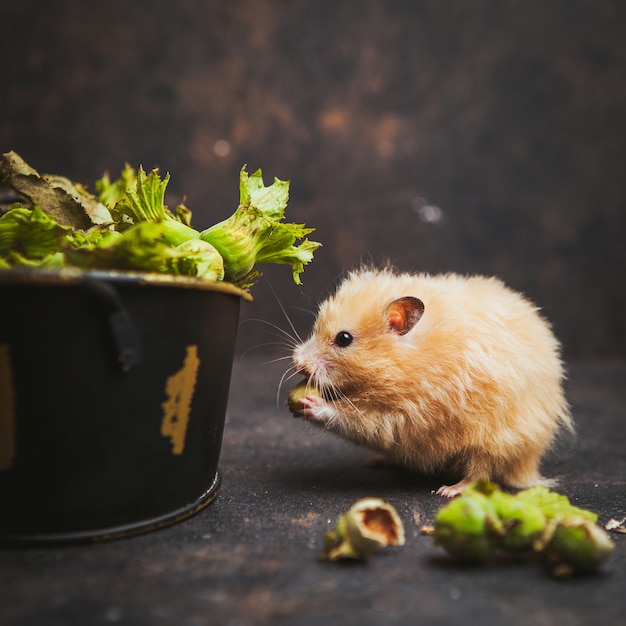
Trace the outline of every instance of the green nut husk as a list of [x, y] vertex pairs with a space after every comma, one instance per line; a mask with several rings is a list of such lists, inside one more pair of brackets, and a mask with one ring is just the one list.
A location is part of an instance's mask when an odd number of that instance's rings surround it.
[[533, 550], [536, 542], [542, 535], [546, 525], [546, 517], [539, 507], [534, 505], [531, 501], [521, 501], [518, 494], [514, 495], [501, 491], [497, 485], [486, 480], [478, 480], [465, 490], [463, 497], [477, 499], [484, 503], [485, 497], [490, 505], [490, 512], [499, 520], [494, 523], [491, 517], [491, 538], [497, 548], [509, 552], [521, 552]]
[[600, 567], [606, 560], [614, 549], [614, 544], [606, 532], [592, 521], [583, 517], [572, 517], [558, 520], [549, 534], [549, 540], [545, 548], [545, 557], [553, 575], [560, 577], [567, 577], [575, 574], [592, 572]]
[[344, 559], [365, 560], [376, 550], [382, 547], [404, 545], [405, 537], [403, 524], [395, 508], [391, 505], [378, 498], [369, 497], [359, 500], [350, 508], [348, 512], [340, 516], [334, 530], [327, 532], [324, 536], [324, 548], [320, 556], [321, 560], [337, 560]]
[[566, 496], [553, 491], [544, 486], [537, 486], [523, 490], [516, 494], [515, 498], [519, 501], [525, 503], [532, 504], [540, 508], [547, 519], [552, 519], [556, 517], [569, 517], [576, 516], [596, 522], [598, 518], [597, 513], [572, 505]]
[[498, 551], [510, 554], [540, 554], [548, 564], [553, 575], [561, 577], [594, 571], [604, 563], [614, 549], [614, 544], [606, 532], [596, 524], [598, 514], [572, 505], [567, 498], [544, 487], [535, 487], [521, 491], [515, 495], [503, 492], [495, 484], [482, 480], [474, 483], [464, 491], [461, 496], [440, 509], [436, 517], [433, 534], [436, 544], [441, 545], [456, 560], [468, 562], [486, 562]]
[[468, 496], [462, 496], [453, 500], [439, 511], [435, 519], [434, 532], [434, 540], [437, 545], [441, 545], [453, 558], [465, 562], [486, 562], [494, 555], [497, 545], [495, 538], [501, 534], [501, 525], [493, 506], [485, 496], [476, 492]]
[[501, 492], [493, 499], [496, 512], [503, 525], [503, 532], [499, 541], [499, 548], [508, 552], [519, 553], [533, 550], [545, 529], [547, 520], [540, 508], [530, 503], [521, 502], [513, 495]]
[[300, 275], [321, 244], [305, 237], [315, 230], [302, 224], [284, 223], [283, 218], [289, 195], [289, 182], [275, 178], [273, 184], [265, 186], [260, 169], [249, 176], [244, 165], [240, 172], [240, 202], [236, 211], [228, 218], [211, 227], [200, 232], [199, 237], [214, 246], [224, 258], [226, 279], [240, 286], [247, 286], [255, 282], [259, 274], [255, 269], [256, 264], [271, 263], [286, 264], [291, 266], [293, 279], [296, 284], [301, 284]]
[[14, 152], [0, 154], [0, 182], [16, 192], [20, 199], [0, 215], [0, 270], [18, 267], [57, 269], [132, 271], [187, 276], [213, 281], [229, 281], [244, 290], [250, 289], [261, 274], [256, 266], [270, 263], [290, 265], [295, 284], [301, 284], [301, 274], [321, 244], [306, 238], [315, 229], [284, 221], [290, 182], [277, 179], [270, 186], [264, 186], [261, 169], [248, 176], [245, 165], [240, 171], [239, 205], [230, 217], [204, 230], [191, 227], [191, 211], [181, 203], [172, 211], [165, 203], [165, 194], [170, 178], [168, 173], [162, 178], [157, 168], [147, 173], [141, 166], [136, 170], [127, 164], [118, 179], [113, 182], [107, 173], [95, 184], [97, 195], [91, 194], [80, 184], [58, 175], [41, 175]]

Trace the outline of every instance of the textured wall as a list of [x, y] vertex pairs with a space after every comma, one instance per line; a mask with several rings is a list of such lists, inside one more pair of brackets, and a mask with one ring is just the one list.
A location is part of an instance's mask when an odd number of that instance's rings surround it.
[[[505, 1], [501, 0], [273, 1], [269, 0], [109, 2], [3, 2], [0, 47], [4, 79], [0, 99], [0, 149], [16, 150], [37, 168], [92, 182], [107, 168], [114, 174], [126, 161], [171, 172], [170, 199], [173, 204], [184, 195], [199, 228], [230, 215], [237, 203], [239, 167], [262, 168], [267, 182], [275, 176], [292, 181], [288, 218], [317, 227], [316, 238], [325, 245], [303, 275], [304, 287], [295, 288], [285, 267], [270, 268], [254, 291], [255, 303], [244, 305], [242, 318], [257, 318], [287, 327], [270, 285], [298, 328], [305, 333], [312, 318], [301, 309], [312, 310], [344, 271], [363, 261], [382, 263], [389, 260], [402, 269], [494, 273], [535, 300], [553, 322], [569, 356], [626, 353], [626, 268], [624, 176], [626, 154], [626, 4], [617, 0]], [[243, 323], [240, 350], [273, 341], [264, 323]]]

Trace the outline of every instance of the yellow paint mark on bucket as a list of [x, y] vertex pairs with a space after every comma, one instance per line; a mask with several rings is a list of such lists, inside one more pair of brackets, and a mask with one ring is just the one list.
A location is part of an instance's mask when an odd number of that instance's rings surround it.
[[15, 457], [16, 429], [15, 424], [16, 420], [15, 413], [15, 393], [13, 372], [10, 357], [10, 347], [5, 344], [0, 344], [0, 471], [4, 471], [10, 469], [13, 465]]
[[191, 405], [196, 382], [198, 368], [200, 364], [196, 345], [188, 346], [182, 369], [167, 379], [165, 389], [168, 399], [162, 403], [163, 415], [161, 426], [161, 436], [169, 437], [172, 443], [172, 453], [179, 455], [183, 453], [185, 442], [185, 437], [191, 409]]

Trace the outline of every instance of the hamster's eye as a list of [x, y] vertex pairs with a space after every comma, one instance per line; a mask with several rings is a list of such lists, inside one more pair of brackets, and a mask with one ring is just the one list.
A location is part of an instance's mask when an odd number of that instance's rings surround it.
[[353, 335], [346, 331], [340, 331], [336, 336], [334, 340], [335, 345], [343, 348], [348, 346], [352, 343], [353, 339]]

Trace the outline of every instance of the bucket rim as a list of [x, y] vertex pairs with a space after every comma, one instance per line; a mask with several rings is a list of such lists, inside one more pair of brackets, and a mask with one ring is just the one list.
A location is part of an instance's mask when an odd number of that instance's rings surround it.
[[0, 532], [0, 549], [28, 547], [49, 547], [65, 545], [92, 543], [101, 543], [107, 541], [130, 538], [177, 524], [197, 514], [214, 501], [219, 494], [222, 482], [222, 477], [220, 471], [216, 470], [211, 483], [199, 497], [185, 505], [152, 517], [105, 527], [94, 527], [90, 529], [63, 532], [15, 533], [9, 533]]
[[201, 278], [149, 272], [141, 272], [106, 270], [81, 270], [70, 268], [65, 268], [58, 270], [46, 270], [38, 268], [13, 268], [0, 271], [0, 286], [16, 284], [38, 286], [69, 286], [82, 283], [86, 280], [96, 280], [112, 282], [116, 284], [139, 285], [151, 285], [220, 292], [237, 296], [244, 300], [249, 301], [253, 299], [250, 293], [227, 281], [214, 281]]

